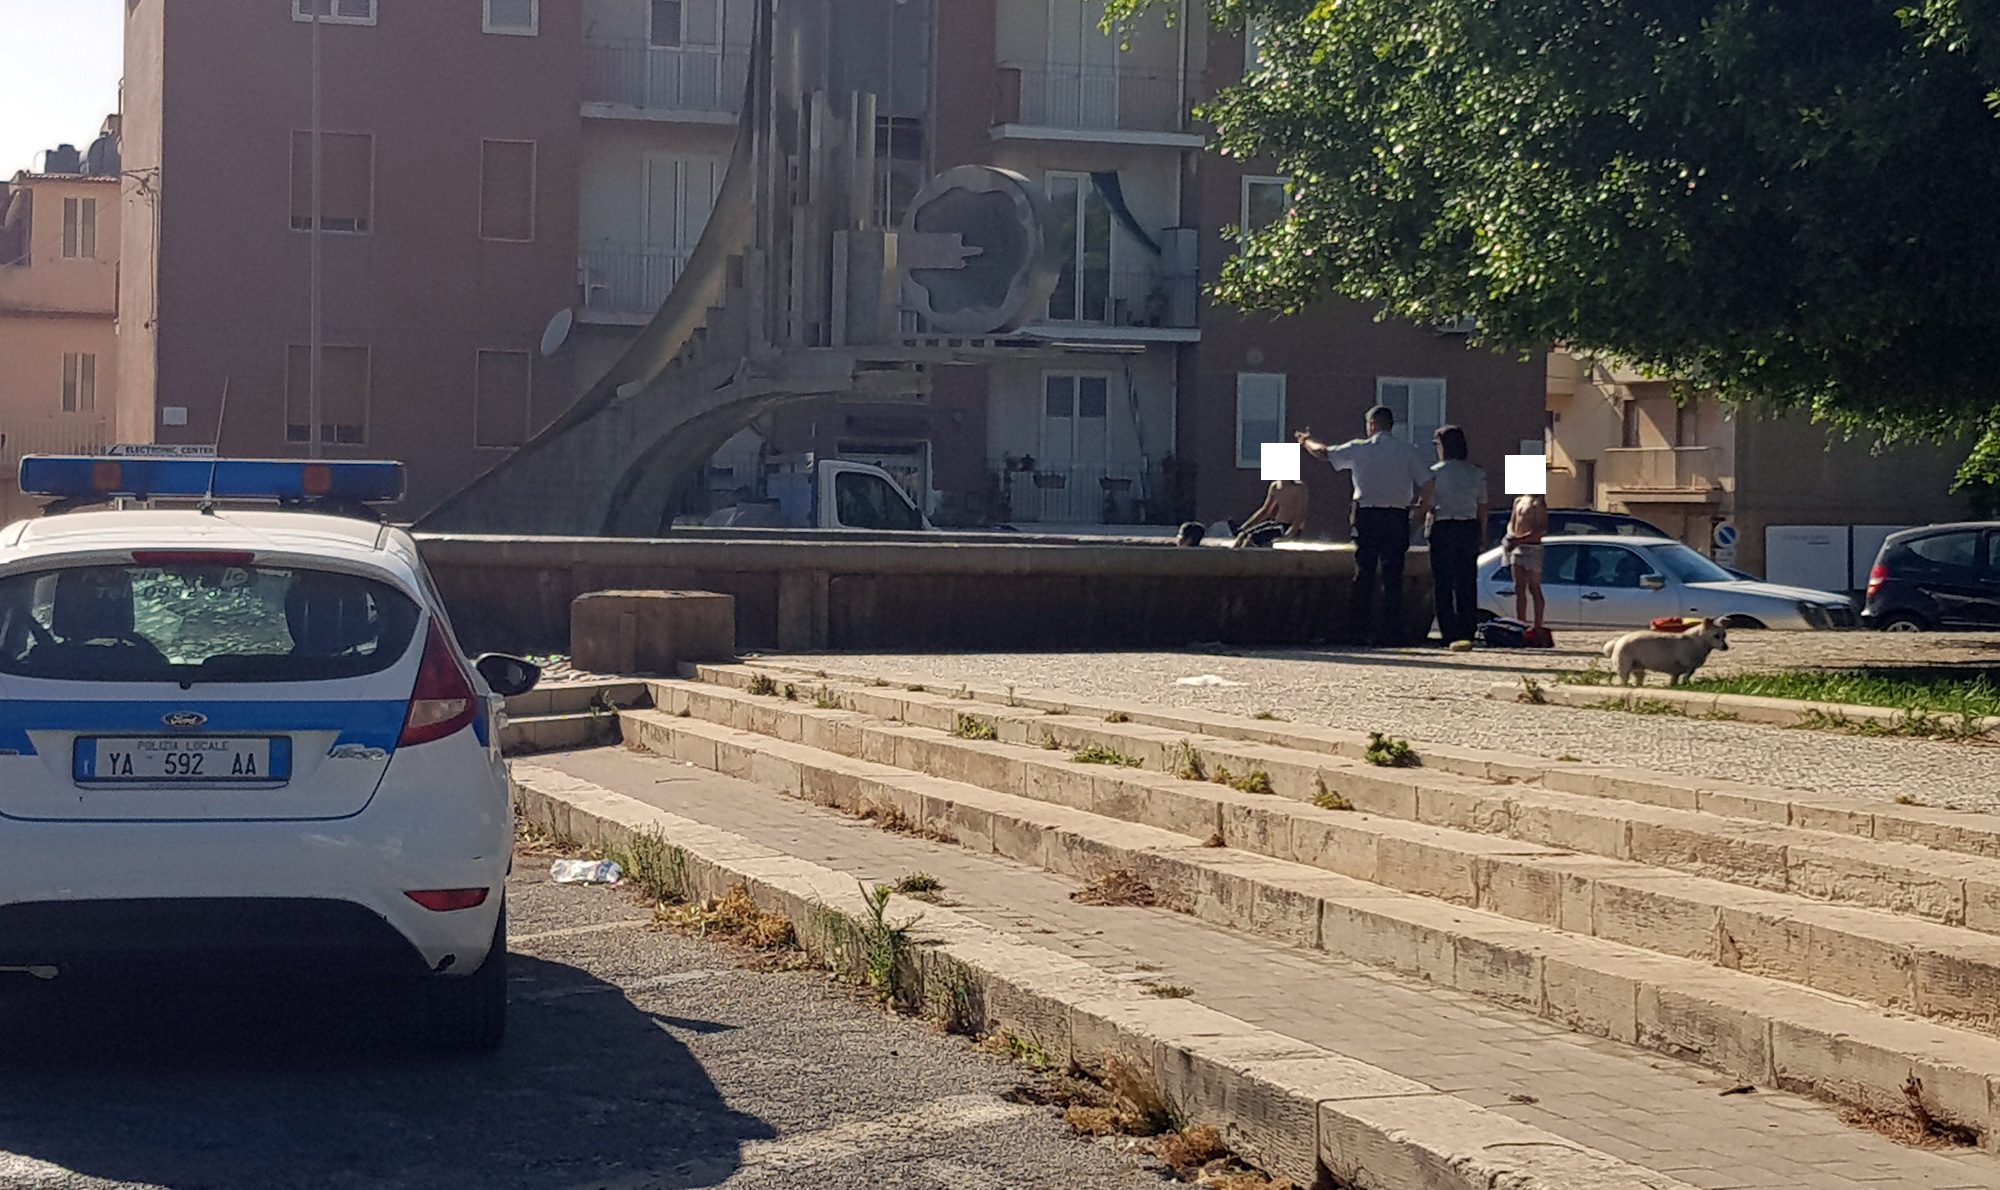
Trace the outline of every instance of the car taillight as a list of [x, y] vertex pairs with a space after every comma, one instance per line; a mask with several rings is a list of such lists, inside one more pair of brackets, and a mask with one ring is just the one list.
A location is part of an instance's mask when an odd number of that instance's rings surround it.
[[471, 725], [477, 713], [477, 700], [463, 667], [455, 657], [439, 622], [433, 618], [398, 746], [409, 747], [447, 737]]
[[461, 889], [421, 890], [407, 891], [405, 895], [423, 907], [434, 912], [448, 912], [477, 907], [487, 899], [489, 889], [483, 888], [465, 888]]
[[1875, 564], [1871, 570], [1866, 591], [1867, 597], [1871, 599], [1875, 596], [1882, 585], [1889, 579], [1890, 575], [1887, 567], [1881, 564]]

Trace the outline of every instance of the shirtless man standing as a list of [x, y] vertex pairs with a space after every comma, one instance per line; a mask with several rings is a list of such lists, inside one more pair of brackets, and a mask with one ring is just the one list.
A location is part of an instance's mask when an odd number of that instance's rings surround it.
[[1548, 529], [1548, 507], [1543, 495], [1522, 495], [1515, 500], [1503, 544], [1503, 563], [1511, 568], [1515, 586], [1516, 619], [1527, 622], [1530, 600], [1533, 607], [1532, 628], [1539, 631], [1545, 628], [1545, 599], [1541, 583], [1544, 560], [1543, 539]]
[[1280, 539], [1301, 537], [1306, 527], [1309, 502], [1308, 490], [1302, 482], [1279, 480], [1271, 484], [1265, 501], [1247, 520], [1234, 542], [1237, 547], [1252, 546], [1268, 546]]

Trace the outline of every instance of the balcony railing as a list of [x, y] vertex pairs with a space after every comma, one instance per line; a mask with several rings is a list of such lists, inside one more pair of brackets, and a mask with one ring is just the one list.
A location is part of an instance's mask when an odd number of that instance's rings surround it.
[[687, 266], [690, 254], [668, 246], [603, 243], [582, 249], [579, 262], [580, 302], [586, 312], [603, 315], [649, 317], [657, 311]]
[[1701, 493], [1719, 491], [1722, 487], [1720, 450], [1711, 446], [1695, 447], [1611, 448], [1600, 451], [1597, 467], [1597, 481], [1609, 490]]
[[99, 413], [79, 413], [36, 418], [29, 417], [0, 419], [0, 477], [11, 478], [18, 474], [19, 461], [24, 456], [42, 454], [95, 454], [110, 444], [111, 429], [108, 417]]
[[584, 46], [584, 103], [648, 113], [696, 112], [729, 114], [739, 110], [748, 75], [750, 52], [748, 46], [703, 46], [657, 47], [644, 42], [589, 41]]
[[1168, 274], [1147, 270], [1085, 270], [1065, 269], [1046, 311], [1045, 321], [1054, 324], [1100, 327], [1188, 329], [1198, 326], [1199, 280], [1193, 274]]
[[1149, 524], [1160, 485], [1141, 467], [1051, 467], [1032, 459], [997, 460], [989, 465], [989, 473], [997, 488], [996, 519], [1008, 523], [1073, 524]]
[[1121, 66], [1102, 66], [1037, 64], [1000, 66], [994, 123], [1104, 132], [1185, 132], [1190, 128], [1190, 99], [1199, 93], [1196, 77], [1170, 71], [1152, 72]]

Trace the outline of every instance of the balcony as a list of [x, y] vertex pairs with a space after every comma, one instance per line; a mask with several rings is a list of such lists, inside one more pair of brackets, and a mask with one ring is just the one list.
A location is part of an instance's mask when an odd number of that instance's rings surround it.
[[1706, 503], [1719, 500], [1723, 490], [1721, 451], [1714, 446], [1689, 447], [1611, 448], [1600, 451], [1597, 463], [1597, 480], [1610, 500], [1628, 503]]
[[585, 322], [642, 325], [652, 318], [684, 271], [691, 254], [669, 246], [634, 244], [602, 243], [583, 249], [579, 259], [580, 315]]
[[1146, 524], [1159, 487], [1158, 478], [1139, 466], [1047, 467], [1031, 458], [1006, 459], [989, 464], [989, 477], [997, 490], [994, 511], [999, 522], [1021, 524]]
[[11, 479], [17, 475], [20, 459], [25, 456], [43, 454], [96, 454], [110, 444], [111, 427], [108, 416], [98, 413], [79, 413], [66, 415], [0, 419], [0, 478]]
[[1049, 139], [1199, 147], [1203, 138], [1193, 132], [1189, 108], [1201, 85], [1196, 77], [1171, 71], [1151, 72], [1120, 66], [1002, 65], [998, 72], [994, 125], [996, 138]]
[[644, 42], [587, 41], [584, 48], [584, 115], [618, 119], [678, 120], [709, 123], [731, 123], [740, 108], [749, 70], [750, 51], [748, 46], [701, 46], [657, 47]]
[[1032, 326], [1038, 334], [1118, 341], [1198, 341], [1200, 281], [1193, 274], [1165, 273], [1153, 270], [1085, 270], [1081, 272], [1066, 270], [1051, 299], [1046, 315]]

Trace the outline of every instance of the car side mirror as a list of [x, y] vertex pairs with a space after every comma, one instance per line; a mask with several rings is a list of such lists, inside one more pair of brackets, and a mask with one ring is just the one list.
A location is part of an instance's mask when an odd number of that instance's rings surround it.
[[474, 667], [492, 690], [503, 697], [512, 697], [530, 692], [541, 679], [541, 669], [526, 660], [503, 654], [485, 654], [475, 660]]
[[1660, 591], [1665, 589], [1666, 583], [1664, 576], [1655, 573], [1643, 575], [1640, 580], [1641, 587], [1647, 590]]

